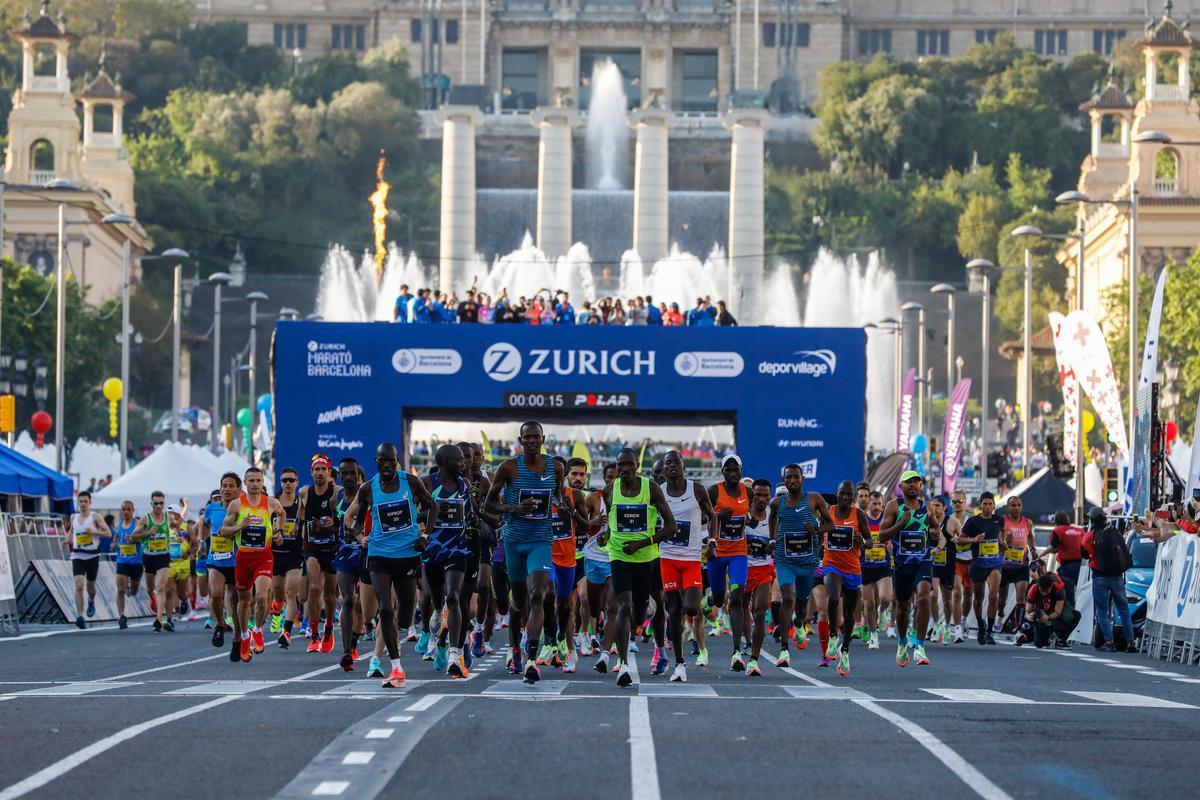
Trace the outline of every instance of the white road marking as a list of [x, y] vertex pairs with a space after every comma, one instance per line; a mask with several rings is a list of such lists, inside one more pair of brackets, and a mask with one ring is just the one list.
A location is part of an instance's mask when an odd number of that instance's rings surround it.
[[867, 700], [876, 699], [866, 694], [847, 687], [829, 686], [806, 686], [802, 687], [796, 686], [785, 686], [785, 691], [794, 698], [808, 700], [847, 700], [862, 699]]
[[[86, 633], [90, 630], [118, 630], [115, 620], [111, 625], [92, 623], [97, 626], [83, 630], [73, 626], [66, 629], [20, 634], [16, 636], [0, 638], [0, 643], [45, 638], [65, 634], [79, 634]], [[152, 625], [152, 621], [132, 623], [128, 626], [130, 629], [135, 628], [148, 627]]]
[[1144, 668], [1138, 673], [1140, 674], [1155, 677], [1165, 677], [1176, 678], [1185, 677], [1178, 673], [1154, 670]]
[[568, 685], [568, 681], [552, 681], [542, 680], [535, 684], [527, 684], [521, 681], [507, 680], [495, 680], [493, 685], [483, 691], [481, 695], [494, 696], [498, 695], [507, 696], [556, 695], [561, 694]]
[[637, 685], [641, 683], [639, 669], [638, 671], [637, 657], [635, 653], [629, 651], [628, 655], [629, 657], [628, 666], [629, 666], [633, 681], [633, 685]]
[[370, 751], [351, 751], [345, 755], [341, 762], [344, 765], [367, 765], [374, 757], [376, 752]]
[[660, 800], [661, 794], [658, 776], [655, 747], [651, 727], [648, 706], [648, 698], [643, 696], [630, 697], [629, 717], [630, 741], [631, 794], [632, 800]]
[[189, 660], [131, 672], [99, 679], [97, 681], [115, 681], [138, 676], [172, 669], [222, 658], [228, 658], [228, 652], [223, 651], [214, 655]]
[[639, 689], [639, 695], [649, 697], [677, 697], [700, 698], [710, 698], [718, 696], [712, 685], [691, 683], [675, 683], [655, 684], [640, 684]]
[[407, 715], [397, 715], [388, 718], [386, 722], [393, 723], [407, 723], [413, 721], [413, 716]]
[[1146, 665], [1136, 664], [1116, 663], [1112, 663], [1107, 665], [1111, 668], [1125, 670], [1131, 670], [1142, 671], [1147, 669]]
[[394, 734], [395, 730], [394, 728], [373, 728], [367, 731], [364, 738], [369, 739], [385, 739], [389, 738]]
[[135, 682], [80, 682], [54, 685], [13, 693], [14, 696], [81, 696], [85, 694], [139, 685]]
[[340, 796], [351, 784], [347, 781], [323, 781], [314, 788], [312, 792], [313, 796]]
[[257, 681], [251, 680], [241, 681], [233, 680], [231, 681], [215, 681], [173, 690], [163, 693], [167, 695], [241, 695], [279, 685], [280, 681]]
[[1134, 693], [1114, 692], [1068, 691], [1067, 693], [1110, 705], [1149, 708], [1161, 708], [1194, 709], [1196, 706], [1176, 702]]
[[413, 712], [418, 712], [427, 710], [439, 701], [442, 695], [429, 695], [421, 698], [409, 706], [405, 708], [406, 711]]
[[1178, 682], [1193, 684], [1200, 684], [1200, 678], [1177, 677], [1173, 679]]
[[1026, 703], [1030, 701], [1020, 697], [988, 689], [923, 688], [921, 691], [949, 699], [958, 702], [991, 704], [995, 703], [1010, 704]]
[[39, 788], [118, 745], [154, 728], [182, 719], [235, 700], [237, 696], [225, 696], [133, 725], [72, 753], [24, 779], [0, 791], [0, 800], [13, 800]]

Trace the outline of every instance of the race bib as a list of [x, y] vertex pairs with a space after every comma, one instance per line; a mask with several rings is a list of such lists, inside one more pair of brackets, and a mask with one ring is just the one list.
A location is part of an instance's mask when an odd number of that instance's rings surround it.
[[643, 504], [618, 504], [614, 506], [616, 527], [617, 533], [642, 533], [648, 531], [648, 507]]
[[411, 505], [408, 499], [403, 500], [387, 502], [378, 504], [377, 509], [380, 522], [380, 533], [393, 533], [412, 527], [412, 512]]
[[761, 536], [747, 535], [747, 551], [749, 556], [760, 558], [765, 558], [769, 556], [771, 552], [770, 538]]
[[286, 520], [283, 525], [282, 532], [282, 538], [289, 541], [293, 541], [297, 538], [296, 523], [294, 520]]
[[670, 539], [668, 540], [670, 544], [681, 547], [686, 547], [690, 544], [691, 530], [691, 524], [690, 520], [682, 520], [676, 519], [676, 530]]
[[828, 533], [826, 546], [828, 550], [837, 551], [849, 551], [853, 545], [853, 537], [854, 529], [848, 526], [836, 526]]
[[123, 557], [134, 557], [137, 553], [137, 544], [119, 544], [119, 554]]
[[80, 548], [90, 547], [93, 543], [94, 539], [90, 532], [80, 532], [75, 535], [75, 547]]
[[180, 541], [176, 540], [169, 543], [169, 552], [171, 560], [178, 560], [183, 557], [182, 544]]
[[441, 501], [446, 505], [439, 505], [437, 516], [437, 527], [445, 529], [461, 530], [465, 528], [465, 504], [462, 498], [449, 498]]
[[529, 513], [515, 515], [521, 518], [535, 520], [544, 520], [550, 517], [550, 507], [551, 489], [521, 489], [518, 493], [518, 505], [527, 501], [532, 501], [532, 509]]
[[814, 542], [813, 535], [808, 532], [793, 534], [784, 534], [784, 555], [789, 558], [806, 558], [814, 556]]
[[257, 515], [250, 515], [245, 518], [246, 526], [242, 529], [241, 538], [241, 543], [243, 547], [250, 549], [261, 549], [266, 546], [267, 530], [264, 519]]
[[1010, 547], [1005, 549], [1005, 559], [1009, 564], [1023, 565], [1026, 549], [1017, 547]]
[[887, 552], [885, 547], [877, 545], [865, 549], [864, 554], [864, 560], [871, 563], [881, 564], [886, 562], [887, 558]]
[[936, 565], [945, 566], [947, 562], [947, 552], [943, 549], [942, 551], [933, 553], [933, 563]]
[[555, 540], [566, 540], [573, 537], [573, 531], [569, 519], [558, 513], [558, 509], [552, 509], [551, 526], [552, 538]]
[[147, 540], [147, 544], [146, 548], [147, 552], [154, 554], [162, 554], [168, 552], [168, 544], [165, 538], [152, 538]]
[[744, 537], [745, 525], [745, 520], [744, 516], [734, 516], [721, 523], [719, 533], [719, 538], [728, 541], [739, 541]]
[[222, 554], [232, 554], [234, 551], [234, 543], [233, 539], [219, 536], [212, 536], [210, 545], [212, 553], [218, 556]]
[[927, 554], [928, 546], [927, 534], [923, 531], [901, 531], [898, 554], [905, 557], [922, 557]]
[[996, 541], [985, 541], [980, 543], [979, 548], [979, 555], [982, 557], [996, 557], [999, 553], [999, 543]]

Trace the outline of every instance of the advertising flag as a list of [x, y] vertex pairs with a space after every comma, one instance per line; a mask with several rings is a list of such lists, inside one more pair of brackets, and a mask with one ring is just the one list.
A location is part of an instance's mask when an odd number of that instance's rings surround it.
[[968, 407], [971, 384], [970, 378], [959, 380], [952, 392], [948, 402], [944, 425], [941, 472], [941, 485], [943, 495], [955, 491], [961, 458], [964, 433], [968, 417]]
[[910, 368], [906, 374], [903, 382], [897, 424], [897, 436], [896, 451], [908, 451], [910, 447], [913, 419], [916, 382], [916, 368]]

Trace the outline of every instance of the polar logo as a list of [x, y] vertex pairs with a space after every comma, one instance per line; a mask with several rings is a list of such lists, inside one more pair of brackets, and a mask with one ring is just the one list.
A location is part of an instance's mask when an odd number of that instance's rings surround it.
[[760, 362], [758, 366], [759, 373], [773, 376], [788, 375], [796, 375], [819, 378], [836, 373], [837, 359], [836, 353], [828, 349], [797, 351], [793, 354], [802, 360], [786, 362]]
[[732, 352], [685, 351], [678, 354], [674, 360], [674, 368], [677, 374], [684, 378], [737, 377], [744, 371], [744, 361], [740, 353]]
[[497, 342], [488, 347], [483, 355], [482, 362], [484, 371], [489, 378], [501, 382], [507, 382], [517, 377], [521, 370], [522, 360], [520, 352], [514, 345], [504, 342]]
[[461, 355], [454, 349], [414, 348], [401, 348], [392, 355], [392, 365], [396, 372], [403, 374], [455, 374], [461, 369]]

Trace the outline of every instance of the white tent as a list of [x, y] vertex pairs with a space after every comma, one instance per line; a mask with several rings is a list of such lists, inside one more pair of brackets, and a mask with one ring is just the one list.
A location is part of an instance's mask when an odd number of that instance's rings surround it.
[[218, 459], [202, 448], [165, 441], [149, 456], [108, 486], [93, 495], [93, 505], [98, 510], [117, 510], [125, 499], [132, 501], [138, 514], [146, 513], [150, 507], [150, 495], [155, 489], [164, 492], [168, 503], [177, 503], [180, 497], [187, 498], [190, 508], [189, 515], [194, 515], [207, 503], [212, 490], [218, 488], [220, 475], [225, 471]]
[[[240, 476], [244, 476], [245, 471], [250, 468], [251, 464], [234, 451], [226, 450], [215, 458], [215, 462], [220, 468], [221, 473], [228, 472], [233, 472]], [[271, 479], [269, 475], [264, 474], [264, 484], [265, 490], [269, 493], [273, 492]]]

